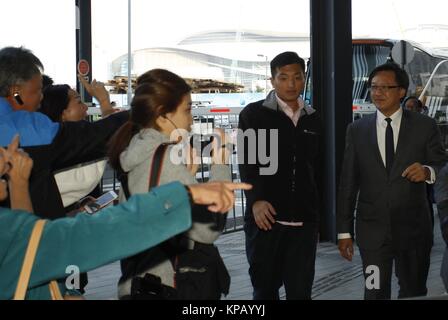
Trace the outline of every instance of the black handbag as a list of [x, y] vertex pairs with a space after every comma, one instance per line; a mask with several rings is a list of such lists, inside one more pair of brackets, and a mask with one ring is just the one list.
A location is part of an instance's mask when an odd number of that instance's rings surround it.
[[[121, 299], [144, 300], [173, 300], [178, 299], [183, 300], [187, 299], [200, 300], [215, 300], [220, 299], [222, 293], [228, 294], [230, 283], [230, 276], [220, 255], [217, 247], [212, 244], [204, 244], [192, 241], [181, 234], [136, 255], [121, 261], [121, 265], [123, 276], [120, 281], [131, 278], [131, 295]], [[171, 261], [175, 274], [175, 288], [162, 284], [160, 277], [147, 273], [143, 276], [136, 276], [149, 268], [167, 259]], [[153, 157], [150, 174], [149, 190], [159, 184], [163, 161], [166, 150], [171, 143], [163, 143], [156, 150]], [[192, 212], [195, 222], [211, 214], [205, 206], [193, 205]], [[117, 173], [125, 195], [128, 199], [130, 195], [128, 187], [127, 174], [122, 170]]]
[[228, 295], [230, 284], [230, 276], [220, 255], [217, 247], [212, 244], [204, 244], [195, 242], [193, 250], [188, 250], [178, 255], [177, 257], [175, 271], [176, 269], [177, 299], [182, 300], [220, 300], [221, 294]]
[[[120, 298], [123, 300], [171, 300], [176, 298], [176, 290], [168, 286], [162, 284], [161, 278], [155, 275], [147, 273], [142, 277], [137, 275], [141, 274], [150, 268], [167, 259], [176, 255], [175, 246], [170, 243], [174, 241], [172, 238], [158, 245], [133, 256], [120, 260], [122, 275], [120, 282], [131, 279], [131, 295]], [[163, 143], [157, 147], [154, 154], [150, 172], [149, 190], [158, 185], [162, 168], [163, 160], [167, 148], [171, 143]], [[121, 169], [121, 166], [117, 171], [117, 175], [126, 198], [127, 200], [131, 196], [128, 185], [128, 173]]]

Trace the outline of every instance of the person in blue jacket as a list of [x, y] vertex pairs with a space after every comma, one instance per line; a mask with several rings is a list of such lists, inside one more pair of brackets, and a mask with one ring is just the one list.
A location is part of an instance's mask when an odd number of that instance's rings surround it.
[[[109, 263], [138, 253], [190, 228], [192, 223], [190, 204], [194, 203], [208, 205], [209, 211], [225, 213], [232, 207], [234, 199], [233, 190], [241, 188], [246, 189], [251, 186], [244, 184], [222, 183], [196, 184], [186, 187], [179, 183], [175, 182], [153, 189], [151, 192], [132, 196], [126, 203], [104, 209], [94, 215], [82, 213], [73, 218], [64, 218], [47, 222], [37, 252], [27, 292], [26, 299], [51, 299], [48, 285], [50, 281], [67, 277], [67, 266], [77, 266], [82, 273]], [[7, 174], [12, 209], [0, 208], [0, 300], [13, 298], [31, 232], [38, 218], [32, 211], [28, 190], [28, 180], [33, 162], [19, 147], [17, 137], [7, 150], [0, 148], [0, 200], [8, 195], [7, 184], [1, 177]], [[64, 283], [60, 281], [59, 285], [63, 295], [67, 292]]]
[[[17, 133], [21, 138], [21, 147], [30, 155], [34, 162], [33, 170], [30, 181], [30, 192], [34, 209], [42, 218], [55, 219], [65, 217], [65, 212], [60, 194], [54, 178], [54, 172], [63, 169], [102, 158], [106, 155], [106, 145], [109, 139], [121, 125], [128, 120], [130, 114], [126, 111], [112, 114], [106, 118], [92, 123], [85, 121], [58, 123], [52, 121], [45, 115], [37, 111], [42, 98], [42, 76], [43, 66], [40, 60], [30, 51], [22, 47], [6, 47], [0, 50], [0, 146], [6, 146]], [[6, 202], [3, 206], [10, 206]]]
[[59, 124], [51, 121], [48, 117], [38, 113], [34, 113], [39, 107], [42, 96], [42, 76], [43, 66], [40, 60], [28, 50], [24, 48], [7, 47], [0, 50], [0, 133], [0, 145], [5, 146], [11, 141], [15, 134], [20, 133], [22, 146], [33, 146], [50, 144], [54, 139], [60, 128]]

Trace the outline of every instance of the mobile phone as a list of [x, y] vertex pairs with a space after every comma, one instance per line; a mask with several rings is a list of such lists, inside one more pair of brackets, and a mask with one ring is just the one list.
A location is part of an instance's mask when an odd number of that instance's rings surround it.
[[105, 193], [98, 198], [93, 202], [86, 205], [84, 207], [87, 212], [91, 214], [103, 208], [109, 204], [113, 201], [118, 197], [116, 193], [114, 191], [110, 191]]

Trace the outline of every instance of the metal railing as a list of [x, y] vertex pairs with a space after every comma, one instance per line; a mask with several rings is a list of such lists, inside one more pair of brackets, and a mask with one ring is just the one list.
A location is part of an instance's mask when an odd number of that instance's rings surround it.
[[[192, 110], [193, 120], [194, 118], [193, 131], [194, 134], [209, 134], [215, 128], [221, 128], [236, 141], [236, 131], [238, 127], [238, 117], [243, 107], [224, 108], [212, 107], [199, 107]], [[246, 200], [243, 191], [237, 191], [235, 203], [227, 218], [227, 222], [224, 233], [228, 233], [234, 231], [242, 230]], [[240, 178], [236, 150], [236, 148], [230, 158], [230, 166], [232, 181], [236, 182], [240, 182]], [[196, 178], [199, 182], [204, 182], [208, 180], [208, 175], [207, 173], [210, 167], [209, 164], [201, 166]]]

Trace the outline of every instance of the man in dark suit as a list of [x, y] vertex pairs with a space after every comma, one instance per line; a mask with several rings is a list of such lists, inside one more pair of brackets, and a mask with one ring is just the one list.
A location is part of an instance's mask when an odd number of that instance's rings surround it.
[[393, 260], [400, 287], [398, 298], [426, 295], [427, 291], [426, 284], [430, 261], [430, 253], [432, 245], [432, 230], [429, 206], [426, 197], [426, 184], [434, 183], [439, 169], [444, 165], [446, 158], [438, 129], [434, 120], [426, 116], [400, 108], [400, 101], [406, 94], [409, 83], [407, 73], [394, 63], [388, 63], [374, 68], [368, 79], [372, 100], [378, 111], [352, 123], [347, 128], [345, 152], [338, 197], [337, 221], [338, 243], [341, 256], [350, 261], [353, 255], [354, 208], [359, 190], [356, 219], [356, 237], [363, 264], [364, 275], [366, 279], [365, 299], [391, 299], [391, 281]]
[[444, 166], [442, 170], [440, 170], [437, 182], [434, 187], [435, 198], [437, 205], [437, 212], [439, 217], [440, 223], [440, 228], [443, 239], [446, 245], [444, 254], [442, 260], [440, 274], [443, 281], [446, 292], [448, 292], [448, 166]]

